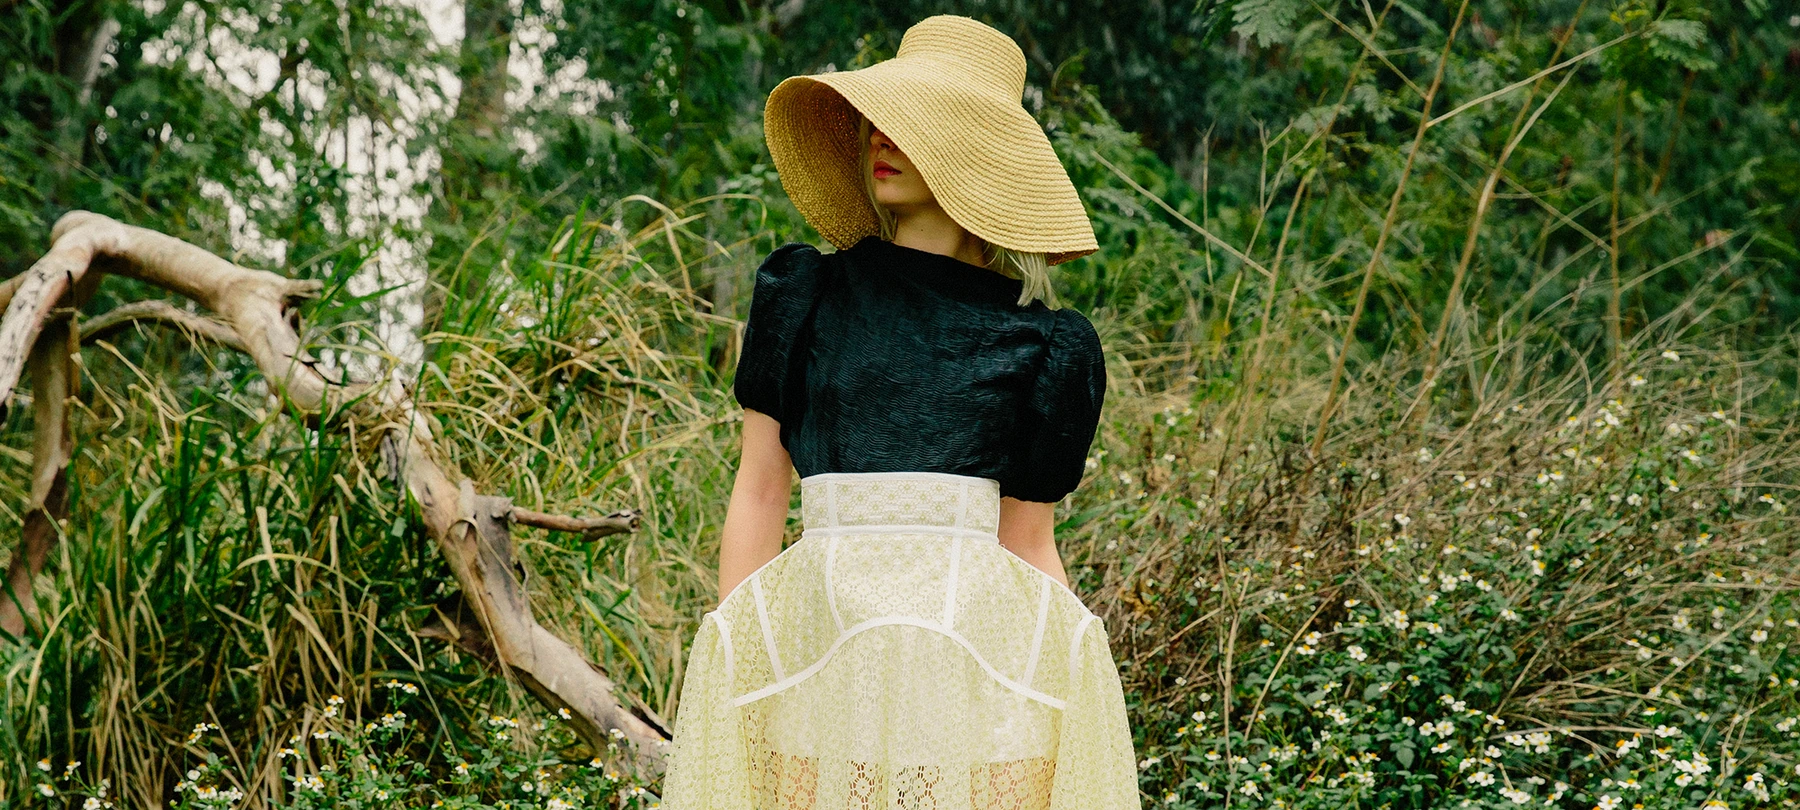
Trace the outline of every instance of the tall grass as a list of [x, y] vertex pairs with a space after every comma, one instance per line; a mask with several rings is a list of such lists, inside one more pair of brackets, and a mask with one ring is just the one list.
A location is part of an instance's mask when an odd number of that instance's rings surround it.
[[[1109, 401], [1086, 485], [1059, 511], [1058, 539], [1078, 590], [1106, 620], [1130, 695], [1150, 798], [1188, 807], [1223, 801], [1435, 806], [1454, 800], [1501, 803], [1478, 772], [1570, 783], [1567, 802], [1595, 800], [1617, 763], [1616, 742], [1679, 716], [1684, 741], [1731, 748], [1737, 770], [1793, 768], [1793, 743], [1773, 724], [1793, 713], [1795, 575], [1800, 533], [1783, 511], [1797, 483], [1794, 346], [1745, 347], [1708, 330], [1711, 286], [1635, 330], [1617, 383], [1593, 346], [1604, 261], [1539, 261], [1529, 294], [1471, 306], [1447, 333], [1427, 411], [1417, 418], [1426, 342], [1365, 346], [1327, 296], [1344, 254], [1301, 226], [1254, 251], [1266, 263], [1282, 244], [1281, 283], [1222, 261], [1211, 275], [1191, 235], [1151, 214], [1149, 194], [1114, 184], [1103, 228], [1134, 245], [1098, 266], [1111, 280], [1071, 279], [1071, 298], [1095, 320], [1109, 353]], [[491, 741], [489, 714], [534, 714], [527, 698], [431, 630], [460, 597], [410, 508], [383, 473], [375, 445], [327, 420], [315, 429], [289, 418], [238, 361], [143, 332], [87, 349], [67, 535], [39, 589], [44, 619], [25, 640], [3, 646], [0, 803], [24, 805], [42, 783], [66, 800], [65, 763], [130, 807], [168, 804], [185, 772], [203, 761], [251, 807], [305, 799], [309, 762], [280, 756], [292, 739], [341, 721], [370, 724], [401, 705], [390, 680], [417, 686], [398, 747], [428, 781], [498, 802], [505, 785], [458, 783], [454, 766]], [[442, 449], [483, 488], [545, 512], [642, 511], [643, 529], [597, 542], [520, 530], [526, 584], [543, 623], [579, 645], [649, 711], [674, 718], [686, 643], [714, 597], [713, 559], [735, 456], [737, 410], [727, 388], [753, 265], [783, 237], [762, 224], [755, 199], [719, 198], [672, 211], [640, 200], [573, 218], [541, 253], [509, 259], [482, 300], [459, 302], [414, 395], [439, 420]], [[1441, 695], [1519, 730], [1553, 729], [1549, 752], [1488, 757], [1499, 725], [1425, 739], [1404, 722], [1438, 719]], [[313, 338], [328, 361], [348, 367], [370, 339], [341, 296], [315, 305]], [[1338, 353], [1347, 359], [1343, 403], [1317, 455], [1309, 447]], [[552, 735], [511, 741], [552, 762], [607, 756]], [[7, 450], [0, 504], [22, 503], [23, 453]], [[1110, 150], [1104, 129], [1077, 129], [1074, 149]], [[1269, 194], [1260, 219], [1282, 222], [1281, 196]], [[4, 446], [23, 447], [28, 426], [10, 423]]]

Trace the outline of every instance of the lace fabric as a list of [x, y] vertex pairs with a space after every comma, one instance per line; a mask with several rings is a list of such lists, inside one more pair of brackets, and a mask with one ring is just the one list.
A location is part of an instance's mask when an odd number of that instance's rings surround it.
[[662, 804], [674, 810], [1139, 810], [1133, 749], [1119, 680], [1102, 623], [1074, 593], [997, 544], [999, 485], [989, 479], [930, 473], [855, 473], [810, 476], [802, 481], [803, 537], [740, 584], [703, 622], [691, 646]]

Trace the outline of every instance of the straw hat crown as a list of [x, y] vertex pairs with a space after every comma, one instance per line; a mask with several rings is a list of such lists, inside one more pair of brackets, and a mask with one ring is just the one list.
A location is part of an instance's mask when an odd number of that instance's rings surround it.
[[940, 15], [921, 22], [905, 32], [895, 58], [940, 63], [944, 74], [939, 78], [960, 79], [972, 91], [992, 93], [1012, 103], [1022, 102], [1026, 71], [1026, 59], [1016, 42], [1001, 32], [966, 17]]
[[906, 32], [895, 57], [863, 69], [788, 78], [771, 93], [765, 111], [765, 136], [789, 198], [819, 233], [841, 249], [879, 231], [878, 220], [865, 191], [862, 160], [866, 146], [858, 138], [858, 119], [865, 116], [904, 151], [946, 212], [967, 230], [990, 243], [1017, 251], [1044, 253], [1052, 265], [1093, 252], [1098, 246], [1081, 201], [1041, 127], [1021, 105], [1027, 63], [1018, 45], [1005, 34], [968, 17], [938, 15], [919, 22]]

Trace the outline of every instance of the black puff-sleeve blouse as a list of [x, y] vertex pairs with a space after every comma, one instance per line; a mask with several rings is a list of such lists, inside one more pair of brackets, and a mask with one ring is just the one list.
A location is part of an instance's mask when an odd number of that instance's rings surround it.
[[788, 244], [771, 253], [758, 270], [733, 392], [742, 406], [778, 420], [781, 440], [801, 477], [830, 472], [941, 472], [995, 479], [1004, 497], [1056, 503], [1078, 486], [1097, 425], [1105, 387], [1104, 361], [1098, 337], [1087, 319], [1073, 310], [1017, 305], [1021, 282], [955, 259], [870, 237], [845, 250], [825, 255], [808, 244]]

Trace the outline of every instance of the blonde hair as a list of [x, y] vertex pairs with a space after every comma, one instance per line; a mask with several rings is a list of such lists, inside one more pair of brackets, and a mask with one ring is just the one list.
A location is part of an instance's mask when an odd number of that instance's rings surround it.
[[[1043, 301], [1047, 308], [1055, 309], [1059, 307], [1049, 277], [1047, 257], [1045, 253], [1016, 251], [982, 240], [982, 255], [988, 269], [1021, 281], [1022, 285], [1018, 306], [1027, 306], [1033, 301]], [[889, 242], [894, 238], [896, 227], [896, 216], [878, 202], [875, 194], [870, 166], [870, 151], [866, 148], [874, 127], [867, 117], [859, 117], [859, 143], [863, 144], [860, 171], [867, 201], [876, 213], [880, 238]]]

